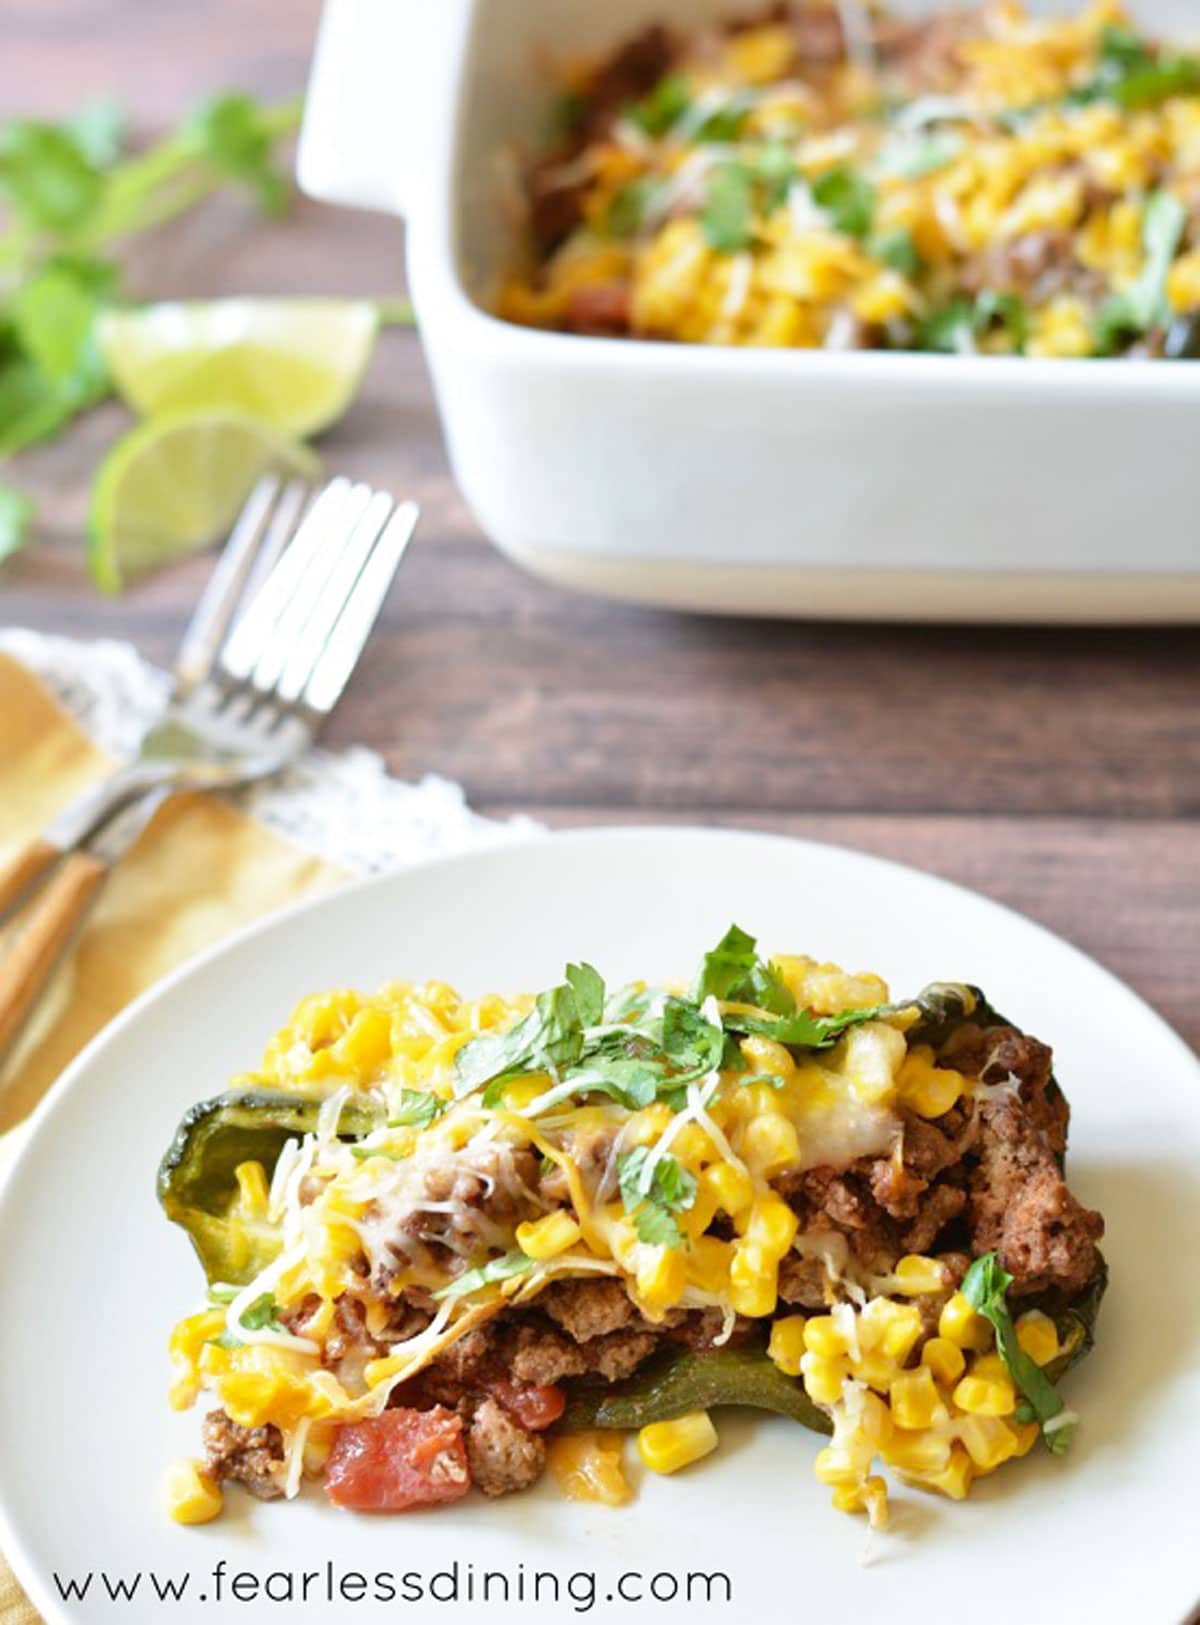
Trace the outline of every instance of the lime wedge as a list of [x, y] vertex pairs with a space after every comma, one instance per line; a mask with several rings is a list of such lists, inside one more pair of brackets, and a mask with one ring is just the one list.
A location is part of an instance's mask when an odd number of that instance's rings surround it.
[[303, 437], [317, 433], [340, 417], [358, 390], [373, 349], [378, 326], [378, 307], [367, 300], [242, 298], [207, 302], [172, 302], [105, 314], [99, 325], [99, 340], [117, 391], [137, 415], [155, 416], [170, 412], [231, 409], [251, 414], [285, 433]]
[[116, 592], [138, 575], [225, 538], [258, 477], [269, 469], [311, 480], [320, 476], [321, 463], [313, 451], [247, 413], [221, 412], [177, 414], [135, 427], [110, 450], [99, 470], [92, 498], [88, 557], [91, 574], [102, 591]]

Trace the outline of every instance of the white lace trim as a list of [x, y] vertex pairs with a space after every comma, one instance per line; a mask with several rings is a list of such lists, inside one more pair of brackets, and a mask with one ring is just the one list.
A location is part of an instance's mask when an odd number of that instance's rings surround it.
[[[377, 753], [358, 747], [338, 756], [315, 748], [279, 777], [247, 789], [232, 798], [263, 825], [333, 863], [367, 876], [474, 847], [497, 844], [541, 831], [541, 826], [524, 816], [496, 822], [472, 811], [459, 785], [433, 773], [412, 784], [391, 778]], [[20, 629], [0, 630], [0, 650], [34, 671], [101, 749], [117, 757], [133, 754], [141, 736], [166, 700], [169, 676], [143, 659], [130, 644], [109, 640], [87, 642]]]

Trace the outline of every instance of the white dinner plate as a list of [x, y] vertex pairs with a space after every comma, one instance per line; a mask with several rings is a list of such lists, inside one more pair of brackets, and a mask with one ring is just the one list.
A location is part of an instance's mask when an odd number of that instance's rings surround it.
[[[1200, 1180], [1200, 1069], [1181, 1041], [1137, 997], [1073, 948], [996, 904], [939, 880], [849, 851], [749, 834], [674, 829], [573, 833], [433, 864], [330, 895], [276, 917], [185, 969], [130, 1009], [75, 1063], [40, 1111], [33, 1136], [0, 1200], [0, 1544], [49, 1624], [120, 1620], [178, 1625], [223, 1619], [466, 1621], [673, 1618], [929, 1625], [929, 1619], [1176, 1625], [1197, 1597], [1196, 1417], [1200, 1415]], [[674, 1479], [643, 1480], [634, 1503], [619, 1511], [563, 1501], [551, 1483], [498, 1503], [474, 1495], [452, 1509], [374, 1520], [333, 1509], [313, 1487], [294, 1504], [260, 1504], [231, 1492], [225, 1518], [197, 1530], [173, 1526], [160, 1504], [163, 1469], [173, 1457], [197, 1452], [200, 1416], [168, 1411], [166, 1340], [171, 1323], [201, 1297], [200, 1271], [185, 1236], [162, 1219], [155, 1201], [155, 1169], [183, 1110], [253, 1064], [298, 997], [312, 989], [438, 976], [472, 993], [549, 986], [568, 958], [592, 960], [611, 981], [686, 973], [733, 919], [758, 935], [765, 949], [806, 951], [885, 974], [896, 991], [947, 978], [981, 984], [997, 1007], [1055, 1046], [1058, 1075], [1074, 1107], [1069, 1172], [1081, 1199], [1105, 1213], [1111, 1281], [1095, 1352], [1067, 1381], [1083, 1423], [1065, 1459], [1035, 1452], [983, 1482], [964, 1505], [897, 1488], [894, 1532], [868, 1538], [862, 1520], [835, 1513], [811, 1469], [819, 1440], [785, 1420], [721, 1416], [719, 1454]], [[183, 1601], [158, 1602], [154, 1584], [186, 1585]], [[110, 1603], [104, 1581], [135, 1588], [132, 1602]], [[714, 1575], [712, 1601], [689, 1575]], [[85, 1600], [61, 1601], [68, 1582], [86, 1590]], [[418, 1583], [438, 1600], [412, 1600]]]

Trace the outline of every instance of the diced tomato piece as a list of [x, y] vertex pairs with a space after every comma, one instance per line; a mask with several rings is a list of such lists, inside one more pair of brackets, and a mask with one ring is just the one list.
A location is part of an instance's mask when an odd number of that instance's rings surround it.
[[334, 1504], [359, 1511], [395, 1512], [457, 1500], [469, 1492], [470, 1482], [461, 1417], [442, 1406], [423, 1411], [406, 1408], [390, 1409], [373, 1418], [341, 1426], [327, 1460], [324, 1483], [327, 1495]]
[[496, 1382], [493, 1386], [494, 1395], [504, 1408], [527, 1430], [535, 1432], [547, 1428], [562, 1415], [565, 1407], [565, 1397], [561, 1389], [554, 1385], [521, 1384], [506, 1378]]

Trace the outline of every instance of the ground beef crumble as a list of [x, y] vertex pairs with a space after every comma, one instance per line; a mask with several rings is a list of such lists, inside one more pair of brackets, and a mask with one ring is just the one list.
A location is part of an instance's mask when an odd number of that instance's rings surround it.
[[281, 1433], [274, 1424], [252, 1429], [236, 1424], [222, 1409], [207, 1413], [202, 1425], [206, 1470], [218, 1482], [239, 1482], [252, 1494], [263, 1501], [283, 1496], [283, 1450]]

